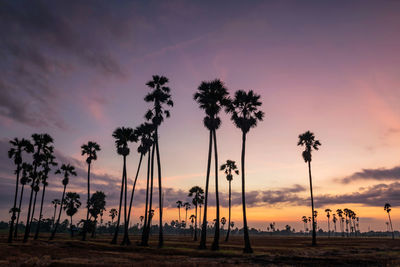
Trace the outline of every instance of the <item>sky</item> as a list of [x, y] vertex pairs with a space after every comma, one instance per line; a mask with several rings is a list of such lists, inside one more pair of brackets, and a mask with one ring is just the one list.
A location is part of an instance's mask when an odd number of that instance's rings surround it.
[[[298, 134], [311, 130], [322, 143], [321, 150], [314, 152], [312, 166], [314, 192], [320, 228], [327, 229], [325, 209], [351, 208], [360, 216], [360, 230], [386, 230], [387, 216], [382, 206], [387, 202], [392, 204], [393, 228], [400, 230], [400, 127], [400, 1], [394, 1], [181, 1], [14, 1], [0, 0], [0, 136], [0, 220], [8, 220], [15, 187], [14, 166], [7, 157], [8, 141], [14, 137], [29, 138], [32, 133], [49, 133], [53, 138], [58, 162], [74, 164], [78, 171], [78, 177], [72, 179], [66, 190], [80, 193], [85, 200], [87, 164], [80, 154], [80, 146], [91, 140], [100, 144], [102, 149], [92, 167], [92, 189], [106, 192], [107, 210], [117, 206], [122, 169], [122, 158], [117, 154], [111, 134], [116, 127], [135, 127], [144, 121], [144, 114], [150, 106], [143, 99], [149, 89], [145, 85], [155, 73], [168, 77], [174, 104], [170, 116], [159, 129], [165, 205], [164, 220], [169, 222], [178, 218], [177, 200], [186, 200], [189, 189], [194, 185], [205, 186], [208, 140], [208, 134], [202, 123], [204, 114], [192, 97], [201, 82], [220, 78], [232, 94], [238, 89], [253, 90], [261, 95], [262, 109], [266, 115], [264, 120], [248, 134], [246, 156], [246, 183], [249, 227], [265, 230], [270, 222], [276, 222], [278, 229], [290, 223], [297, 231], [303, 228], [301, 216], [311, 216], [308, 170], [297, 144]], [[228, 159], [240, 162], [241, 132], [231, 123], [229, 115], [221, 114], [222, 124], [217, 133], [219, 165]], [[51, 174], [45, 200], [46, 208], [45, 217], [52, 217], [51, 199], [62, 197], [61, 176]], [[144, 212], [145, 174], [141, 171], [132, 215], [135, 223]], [[233, 178], [233, 220], [239, 228], [242, 224], [239, 175]], [[219, 177], [221, 216], [228, 217], [227, 200], [228, 183], [221, 171]], [[140, 155], [132, 152], [128, 158], [128, 179], [131, 187]], [[214, 175], [210, 177], [210, 219], [215, 217]], [[23, 215], [28, 201], [24, 198]], [[131, 144], [131, 151], [136, 151], [136, 144]], [[84, 216], [83, 208], [76, 217]]]

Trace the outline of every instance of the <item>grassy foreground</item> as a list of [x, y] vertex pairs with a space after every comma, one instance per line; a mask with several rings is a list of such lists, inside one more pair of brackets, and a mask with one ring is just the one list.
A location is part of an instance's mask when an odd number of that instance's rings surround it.
[[245, 265], [298, 266], [312, 265], [345, 266], [400, 266], [400, 240], [394, 240], [383, 238], [319, 238], [317, 247], [310, 247], [311, 241], [309, 237], [287, 237], [253, 236], [251, 240], [255, 253], [251, 255], [242, 254], [243, 242], [243, 237], [233, 236], [229, 243], [221, 242], [221, 249], [218, 253], [209, 250], [201, 251], [197, 250], [198, 242], [192, 242], [190, 237], [166, 236], [165, 248], [156, 250], [157, 242], [156, 237], [152, 237], [149, 248], [138, 247], [135, 243], [139, 238], [135, 236], [131, 237], [132, 245], [128, 247], [116, 245], [110, 245], [111, 236], [100, 236], [87, 242], [81, 242], [78, 237], [72, 240], [66, 235], [60, 234], [56, 240], [49, 242], [45, 235], [39, 241], [30, 241], [25, 244], [19, 241], [7, 245], [5, 235], [0, 236], [0, 265], [27, 266], [66, 266], [89, 265], [108, 266], [112, 265], [163, 266], [208, 266]]

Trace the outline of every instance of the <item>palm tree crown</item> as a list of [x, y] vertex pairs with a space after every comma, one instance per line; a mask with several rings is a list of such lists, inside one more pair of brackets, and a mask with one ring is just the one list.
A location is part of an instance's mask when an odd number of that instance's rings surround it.
[[227, 112], [231, 113], [231, 118], [235, 125], [245, 133], [249, 132], [250, 129], [257, 126], [257, 122], [262, 121], [264, 116], [264, 112], [258, 109], [262, 104], [260, 101], [260, 95], [255, 94], [252, 90], [246, 92], [242, 90], [235, 91], [234, 99], [229, 101], [229, 103], [227, 106]]
[[384, 208], [385, 212], [386, 210], [388, 214], [391, 210], [391, 204], [387, 203], [385, 203]]
[[82, 156], [87, 155], [86, 163], [90, 164], [92, 160], [97, 160], [97, 151], [99, 151], [101, 150], [100, 145], [95, 142], [89, 141], [88, 143], [81, 146], [81, 154]]
[[62, 182], [64, 186], [68, 185], [69, 181], [69, 179], [70, 175], [77, 176], [77, 173], [75, 171], [75, 167], [69, 164], [62, 164], [61, 168], [55, 172], [57, 173], [55, 174], [61, 174], [59, 173], [63, 172], [64, 178], [62, 181]]
[[129, 142], [136, 142], [138, 137], [134, 134], [134, 130], [131, 128], [119, 127], [113, 132], [112, 136], [116, 139], [115, 142], [117, 149], [118, 154], [125, 156], [129, 155], [128, 141]]
[[14, 163], [17, 164], [21, 164], [22, 162], [22, 158], [21, 154], [24, 150], [27, 153], [32, 153], [34, 150], [34, 148], [30, 141], [24, 138], [20, 140], [18, 138], [14, 138], [14, 139], [9, 141], [12, 146], [13, 146], [8, 152], [8, 156], [10, 159], [14, 159]]
[[232, 172], [236, 173], [238, 176], [239, 172], [239, 171], [235, 162], [236, 161], [228, 160], [227, 159], [226, 163], [222, 164], [220, 168], [220, 170], [225, 172], [227, 180], [230, 181], [232, 181], [233, 177]]
[[305, 162], [311, 162], [312, 157], [311, 153], [313, 149], [316, 150], [318, 150], [321, 145], [320, 141], [319, 140], [315, 140], [315, 136], [313, 132], [308, 131], [304, 133], [299, 135], [299, 140], [297, 145], [300, 146], [305, 146], [305, 149], [302, 154], [303, 158]]
[[145, 96], [144, 100], [147, 102], [154, 102], [154, 106], [152, 109], [148, 110], [145, 116], [147, 120], [152, 121], [152, 123], [158, 126], [161, 124], [164, 119], [164, 114], [167, 119], [170, 115], [170, 111], [164, 108], [162, 105], [173, 106], [173, 102], [171, 99], [170, 88], [166, 85], [169, 81], [167, 77], [157, 75], [153, 75], [152, 80], [145, 84], [153, 90]]

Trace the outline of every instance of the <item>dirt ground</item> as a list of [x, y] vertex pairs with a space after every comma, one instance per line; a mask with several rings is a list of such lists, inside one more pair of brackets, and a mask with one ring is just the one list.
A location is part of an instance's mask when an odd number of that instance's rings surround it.
[[[148, 248], [140, 247], [136, 245], [139, 236], [131, 236], [132, 246], [110, 245], [111, 236], [99, 236], [86, 242], [81, 242], [78, 237], [72, 240], [66, 235], [60, 235], [53, 241], [48, 241], [46, 234], [39, 241], [30, 241], [24, 244], [20, 241], [15, 241], [11, 244], [7, 244], [5, 235], [0, 236], [0, 265], [23, 266], [73, 266], [84, 265], [111, 266], [115, 265], [122, 266], [221, 266], [238, 265], [245, 266], [249, 265], [272, 266], [400, 266], [400, 240], [393, 240], [385, 238], [318, 238], [318, 246], [314, 247], [310, 246], [311, 241], [309, 237], [290, 237], [252, 236], [251, 240], [254, 251], [251, 255], [242, 254], [243, 238], [235, 235], [228, 243], [222, 241], [218, 252], [197, 249], [198, 242], [193, 242], [190, 237], [176, 236], [166, 236], [164, 249], [157, 249], [157, 237], [153, 237]], [[212, 241], [210, 237], [208, 244], [209, 247]]]

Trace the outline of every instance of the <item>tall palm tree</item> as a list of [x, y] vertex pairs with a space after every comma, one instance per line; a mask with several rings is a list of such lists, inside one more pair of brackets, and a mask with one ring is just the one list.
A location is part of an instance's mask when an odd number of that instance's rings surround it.
[[[134, 134], [139, 142], [140, 139], [140, 144], [137, 149], [137, 151], [140, 155], [140, 157], [136, 174], [132, 189], [130, 201], [128, 214], [127, 223], [129, 226], [132, 204], [136, 185], [140, 169], [143, 157], [145, 156], [148, 151], [150, 155], [150, 151], [153, 144], [152, 134], [154, 129], [153, 125], [149, 123], [144, 123], [140, 125], [134, 130]], [[130, 244], [129, 238], [127, 234], [124, 238], [124, 239], [127, 244]]]
[[95, 237], [96, 230], [97, 224], [97, 219], [99, 215], [103, 216], [102, 215], [105, 210], [106, 201], [105, 200], [106, 196], [104, 192], [102, 191], [97, 191], [93, 194], [92, 194], [91, 198], [89, 201], [89, 212], [91, 216], [89, 219], [89, 222], [93, 217], [94, 219], [94, 225], [92, 233], [92, 237]]
[[22, 167], [23, 162], [22, 157], [22, 152], [32, 153], [34, 149], [32, 145], [29, 140], [23, 139], [19, 140], [18, 138], [15, 138], [9, 142], [13, 146], [8, 152], [8, 157], [13, 160], [16, 167], [15, 173], [16, 175], [16, 185], [15, 190], [14, 201], [12, 211], [11, 221], [10, 226], [8, 239], [8, 243], [11, 243], [14, 229], [14, 222], [16, 218], [16, 212], [18, 211], [16, 206], [17, 202], [18, 191], [20, 178], [20, 174]]
[[[320, 145], [321, 145], [320, 141], [315, 139], [315, 137], [313, 133], [309, 131], [299, 135], [299, 140], [297, 146], [302, 146], [306, 147], [302, 154], [303, 158], [306, 163], [308, 163], [309, 176], [310, 188], [311, 202], [312, 210], [312, 214], [314, 214], [314, 204], [313, 193], [312, 182], [311, 167], [312, 153], [313, 149], [318, 150]], [[314, 217], [313, 215], [312, 218], [313, 222], [312, 227], [312, 245], [315, 246], [316, 244], [316, 233]]]
[[204, 199], [204, 191], [201, 187], [197, 186], [193, 186], [189, 191], [189, 192], [188, 196], [194, 198], [192, 199], [192, 203], [195, 207], [195, 212], [194, 219], [195, 217], [194, 234], [194, 241], [197, 241], [197, 218], [198, 214], [197, 211], [198, 205], [203, 203]]
[[75, 215], [81, 205], [80, 198], [79, 194], [78, 194], [74, 192], [67, 192], [64, 204], [64, 207], [63, 207], [66, 212], [67, 216], [69, 216], [71, 220], [70, 221], [70, 227], [71, 237], [75, 236], [74, 235], [73, 228], [73, 215]]
[[342, 234], [342, 236], [344, 236], [344, 232], [343, 219], [343, 211], [341, 209], [337, 209], [336, 211], [339, 218], [339, 222]]
[[112, 244], [116, 244], [118, 236], [119, 230], [121, 213], [121, 209], [124, 192], [125, 192], [124, 211], [124, 236], [128, 234], [127, 215], [127, 184], [126, 161], [126, 157], [129, 155], [130, 151], [128, 146], [128, 142], [138, 141], [132, 128], [121, 127], [115, 130], [112, 135], [115, 139], [115, 142], [118, 154], [123, 156], [123, 170], [121, 186], [120, 199], [119, 206], [117, 223], [115, 231], [114, 236], [111, 242]]
[[392, 239], [394, 239], [394, 234], [391, 218], [390, 213], [391, 209], [391, 205], [389, 203], [385, 203], [384, 208], [385, 211], [387, 212], [390, 224], [390, 226], [392, 234]]
[[349, 230], [348, 225], [349, 221], [348, 218], [350, 214], [350, 210], [346, 208], [343, 210], [343, 211], [345, 215], [346, 229], [346, 234], [348, 238], [349, 236]]
[[219, 206], [218, 176], [218, 158], [216, 138], [216, 130], [220, 127], [221, 121], [218, 115], [221, 110], [227, 103], [228, 92], [222, 81], [217, 79], [209, 82], [203, 81], [198, 88], [196, 93], [194, 95], [194, 100], [199, 104], [200, 108], [204, 110], [206, 115], [203, 121], [204, 125], [209, 131], [209, 142], [208, 157], [205, 192], [204, 213], [199, 249], [206, 249], [207, 217], [208, 195], [212, 150], [212, 146], [214, 141], [215, 174], [216, 210], [217, 227], [215, 229], [214, 239], [212, 245], [213, 250], [219, 250], [219, 235], [220, 237], [219, 220], [220, 213]]
[[302, 219], [303, 224], [304, 222], [304, 228], [306, 234], [307, 231], [307, 224], [308, 220], [306, 216], [303, 216]]
[[36, 240], [38, 239], [40, 228], [42, 217], [44, 200], [46, 187], [48, 186], [47, 179], [52, 166], [54, 167], [58, 165], [59, 164], [53, 160], [55, 160], [55, 156], [53, 155], [54, 151], [54, 149], [51, 145], [48, 150], [43, 154], [42, 169], [43, 167], [42, 174], [42, 180], [43, 187], [41, 200], [39, 216], [38, 222], [34, 238]]
[[52, 225], [53, 224], [52, 226], [54, 227], [55, 225], [55, 218], [56, 214], [57, 206], [61, 204], [61, 203], [60, 199], [53, 199], [51, 203], [54, 205], [54, 210], [53, 221]]
[[183, 205], [183, 206], [185, 209], [186, 214], [185, 217], [185, 223], [187, 226], [187, 212], [191, 207], [190, 203], [189, 202], [185, 202]]
[[97, 160], [97, 152], [101, 150], [100, 145], [95, 142], [91, 141], [88, 142], [88, 143], [81, 146], [81, 154], [82, 156], [87, 155], [86, 160], [87, 165], [88, 163], [87, 182], [87, 207], [86, 220], [83, 227], [82, 240], [83, 241], [87, 240], [86, 239], [87, 229], [89, 225], [89, 211], [90, 191], [90, 182], [91, 164], [93, 160]]
[[336, 214], [331, 215], [333, 216], [332, 220], [334, 224], [334, 236], [336, 236], [337, 228], [336, 227], [337, 217], [336, 219]]
[[328, 208], [329, 209], [325, 209], [325, 211], [327, 214], [328, 228], [328, 237], [330, 237], [330, 214], [332, 211], [332, 210]]
[[21, 166], [22, 172], [22, 176], [20, 180], [21, 185], [21, 191], [19, 201], [18, 212], [15, 230], [14, 233], [14, 238], [17, 238], [18, 234], [19, 218], [20, 218], [21, 208], [24, 190], [25, 185], [29, 183], [31, 180], [32, 173], [33, 169], [32, 165], [24, 162]]
[[57, 231], [57, 229], [60, 223], [61, 214], [63, 207], [65, 203], [65, 193], [67, 185], [68, 185], [70, 176], [77, 176], [77, 174], [75, 170], [75, 167], [69, 164], [62, 164], [61, 168], [56, 171], [56, 174], [61, 174], [62, 172], [64, 177], [62, 181], [63, 187], [63, 191], [61, 201], [60, 208], [57, 220], [53, 229], [52, 233], [49, 240], [53, 240]]
[[236, 165], [235, 161], [229, 160], [227, 160], [226, 163], [221, 165], [220, 170], [225, 172], [227, 181], [229, 182], [229, 202], [228, 206], [229, 211], [228, 222], [228, 228], [226, 237], [225, 242], [227, 242], [229, 238], [230, 231], [231, 213], [231, 183], [233, 179], [233, 173], [236, 173], [236, 175], [239, 175], [239, 171]]
[[183, 202], [180, 200], [176, 201], [176, 202], [178, 210], [178, 214], [179, 222], [181, 221], [180, 216], [180, 209], [183, 205]]
[[[32, 206], [33, 193], [36, 191], [35, 196], [36, 197], [38, 186], [38, 181], [39, 177], [38, 168], [41, 164], [44, 157], [43, 154], [49, 151], [52, 146], [53, 139], [50, 135], [46, 134], [33, 134], [32, 136], [34, 149], [33, 160], [33, 169], [31, 185], [31, 191], [30, 195], [29, 202], [27, 217], [25, 231], [23, 242], [27, 242], [30, 232], [31, 221], [30, 221], [35, 209], [35, 205]], [[32, 215], [30, 214], [32, 210]]]
[[109, 216], [110, 216], [112, 220], [112, 225], [113, 223], [113, 221], [118, 214], [118, 211], [114, 208], [112, 208], [109, 212]]
[[242, 149], [241, 158], [242, 192], [243, 221], [244, 237], [245, 244], [244, 251], [246, 253], [252, 253], [253, 251], [251, 247], [248, 230], [246, 212], [245, 189], [245, 159], [246, 137], [251, 128], [257, 127], [257, 122], [263, 120], [264, 114], [259, 108], [262, 104], [260, 100], [260, 95], [255, 94], [252, 90], [246, 92], [242, 90], [235, 91], [234, 99], [232, 99], [227, 107], [227, 111], [231, 114], [231, 119], [234, 123], [242, 132]]
[[154, 138], [156, 153], [158, 172], [159, 201], [159, 240], [158, 247], [162, 247], [164, 242], [163, 235], [163, 227], [162, 218], [163, 214], [162, 195], [161, 161], [160, 157], [158, 135], [158, 129], [164, 119], [164, 115], [166, 118], [170, 117], [170, 111], [166, 107], [173, 107], [173, 102], [171, 98], [170, 89], [166, 84], [170, 81], [166, 77], [157, 75], [153, 75], [152, 80], [148, 81], [146, 84], [152, 91], [146, 95], [144, 100], [147, 102], [152, 102], [153, 106], [146, 114], [146, 119], [152, 122], [155, 128], [154, 131]]

